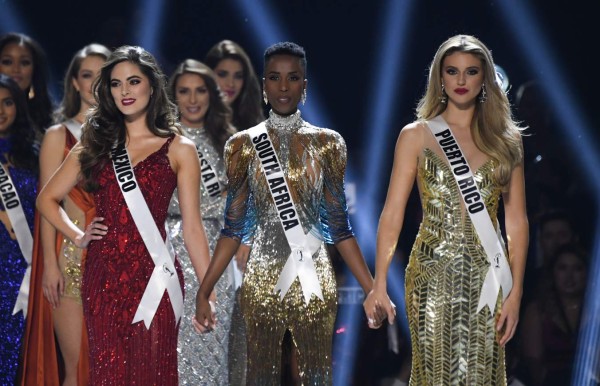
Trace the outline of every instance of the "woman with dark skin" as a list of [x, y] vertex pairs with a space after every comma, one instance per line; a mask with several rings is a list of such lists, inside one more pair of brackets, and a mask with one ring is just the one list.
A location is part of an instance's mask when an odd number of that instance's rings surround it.
[[37, 157], [33, 149], [34, 130], [27, 114], [26, 97], [16, 82], [7, 76], [0, 73], [0, 183], [2, 194], [0, 198], [0, 257], [2, 261], [0, 273], [0, 330], [3, 336], [0, 346], [0, 385], [12, 385], [16, 383], [17, 369], [19, 365], [27, 307], [21, 300], [27, 299], [20, 290], [23, 283], [31, 256], [26, 257], [24, 253], [31, 254], [29, 239], [32, 243], [32, 233], [34, 222], [35, 197], [37, 192], [38, 176]]
[[48, 91], [48, 68], [45, 53], [39, 44], [30, 37], [24, 34], [11, 32], [0, 36], [0, 72], [9, 76], [15, 80], [28, 97], [27, 103], [30, 117], [35, 126], [38, 141], [41, 141], [44, 132], [52, 123], [52, 103]]
[[[306, 62], [304, 50], [295, 43], [286, 42], [273, 45], [265, 51], [264, 91], [272, 109], [269, 119], [256, 127], [236, 134], [227, 142], [225, 156], [229, 185], [224, 227], [205, 278], [198, 292], [195, 325], [198, 331], [208, 331], [216, 327], [208, 300], [210, 292], [236, 251], [240, 241], [250, 237], [253, 242], [241, 290], [241, 307], [246, 324], [248, 343], [248, 369], [247, 380], [249, 385], [280, 385], [282, 341], [286, 333], [290, 333], [294, 349], [297, 353], [300, 381], [308, 385], [327, 385], [332, 383], [331, 352], [333, 329], [337, 306], [337, 293], [334, 273], [325, 243], [334, 244], [366, 293], [371, 290], [372, 278], [350, 227], [345, 200], [343, 180], [346, 163], [346, 148], [342, 137], [334, 131], [315, 127], [301, 119], [298, 105], [305, 94], [307, 82], [305, 76]], [[299, 215], [301, 229], [306, 239], [316, 240], [316, 245], [307, 249], [291, 249], [271, 192], [273, 182], [267, 182], [261, 163], [252, 143], [255, 130], [264, 128], [267, 132], [280, 163], [285, 179]], [[318, 289], [312, 288], [313, 297], [305, 291], [309, 288], [294, 279], [286, 290], [280, 286], [284, 264], [299, 257], [314, 263]], [[306, 277], [300, 272], [301, 281]]]

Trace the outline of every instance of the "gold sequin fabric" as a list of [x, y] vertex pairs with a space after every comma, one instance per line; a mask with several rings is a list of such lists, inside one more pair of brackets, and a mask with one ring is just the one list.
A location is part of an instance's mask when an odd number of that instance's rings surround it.
[[[477, 313], [477, 309], [481, 288], [489, 266], [485, 253], [468, 214], [465, 210], [456, 181], [444, 158], [426, 147], [420, 160], [417, 177], [423, 212], [423, 219], [411, 253], [406, 272], [406, 310], [408, 317], [412, 343], [412, 365], [410, 386], [432, 385], [506, 385], [506, 377], [504, 351], [496, 341], [495, 317], [486, 308]], [[497, 225], [497, 212], [501, 190], [493, 180], [494, 161], [489, 160], [473, 173], [492, 220]], [[501, 296], [499, 297], [496, 312], [500, 309]]]
[[[76, 247], [73, 242], [66, 238], [63, 238], [58, 258], [60, 267], [63, 273], [65, 282], [64, 292], [64, 296], [71, 298], [80, 304], [81, 304], [81, 289], [82, 267], [82, 263], [83, 249]], [[74, 220], [73, 223], [81, 229], [80, 221]]]
[[[195, 295], [200, 286], [183, 240], [183, 225], [180, 211], [178, 195], [176, 189], [170, 202], [167, 220], [168, 237], [177, 255], [183, 271], [185, 292], [183, 321], [180, 326], [178, 344], [178, 365], [180, 385], [192, 385], [213, 386], [239, 384], [229, 380], [228, 350], [231, 321], [235, 292], [230, 275], [223, 275], [217, 283], [215, 289], [217, 297], [216, 309], [219, 328], [204, 334], [196, 333], [191, 322], [195, 309]], [[211, 198], [201, 185], [201, 215], [209, 245], [211, 256], [220, 234], [225, 198], [221, 197]], [[226, 187], [226, 174], [222, 158], [203, 128], [196, 129], [183, 127], [184, 135], [194, 142], [216, 173], [222, 186]]]
[[[248, 385], [280, 385], [281, 343], [286, 330], [290, 331], [298, 352], [299, 370], [303, 385], [327, 385], [332, 383], [331, 351], [333, 331], [337, 305], [336, 283], [329, 255], [323, 244], [313, 257], [324, 298], [324, 302], [314, 296], [306, 306], [297, 279], [281, 302], [273, 290], [290, 252], [290, 249], [258, 158], [252, 145], [248, 133], [244, 131], [236, 134], [226, 144], [225, 155], [228, 171], [229, 187], [223, 236], [253, 241], [241, 290], [241, 308], [246, 324], [248, 343]], [[313, 234], [329, 243], [334, 243], [353, 236], [347, 213], [343, 183], [346, 161], [345, 143], [339, 134], [331, 130], [314, 127], [302, 120], [299, 111], [290, 117], [281, 117], [271, 112], [266, 126], [287, 181], [305, 233], [312, 229]]]

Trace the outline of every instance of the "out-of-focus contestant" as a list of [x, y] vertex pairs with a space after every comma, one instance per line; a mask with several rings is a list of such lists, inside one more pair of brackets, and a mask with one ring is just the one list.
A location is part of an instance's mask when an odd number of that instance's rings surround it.
[[[170, 79], [169, 91], [179, 110], [181, 128], [185, 136], [195, 143], [201, 163], [202, 181], [200, 185], [201, 204], [200, 209], [211, 252], [214, 250], [222, 225], [227, 183], [223, 157], [224, 143], [235, 131], [230, 122], [231, 111], [224, 101], [217, 84], [214, 72], [207, 65], [192, 59], [188, 59], [178, 65]], [[170, 204], [167, 225], [170, 240], [182, 266], [184, 276], [186, 297], [184, 303], [184, 314], [186, 322], [180, 326], [178, 347], [180, 383], [192, 385], [225, 385], [232, 384], [229, 379], [229, 329], [235, 296], [233, 261], [228, 268], [228, 273], [219, 280], [215, 288], [216, 298], [216, 316], [223, 327], [207, 334], [198, 335], [190, 321], [195, 312], [195, 298], [199, 285], [192, 263], [188, 256], [181, 230], [183, 226], [178, 196], [175, 192]]]

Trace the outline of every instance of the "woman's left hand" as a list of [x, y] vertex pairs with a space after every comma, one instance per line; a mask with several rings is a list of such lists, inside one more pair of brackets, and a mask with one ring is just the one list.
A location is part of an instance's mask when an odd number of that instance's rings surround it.
[[498, 338], [498, 343], [503, 347], [512, 339], [515, 334], [519, 320], [520, 296], [513, 291], [512, 291], [503, 303], [496, 327], [498, 332], [497, 336]]

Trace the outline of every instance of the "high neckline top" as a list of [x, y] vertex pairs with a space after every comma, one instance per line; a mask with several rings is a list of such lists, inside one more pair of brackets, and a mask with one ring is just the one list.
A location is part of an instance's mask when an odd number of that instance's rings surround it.
[[271, 128], [291, 131], [298, 130], [302, 126], [303, 122], [300, 110], [298, 110], [294, 113], [290, 115], [286, 116], [282, 116], [276, 113], [272, 110], [269, 111], [269, 117], [266, 121], [267, 127]]

